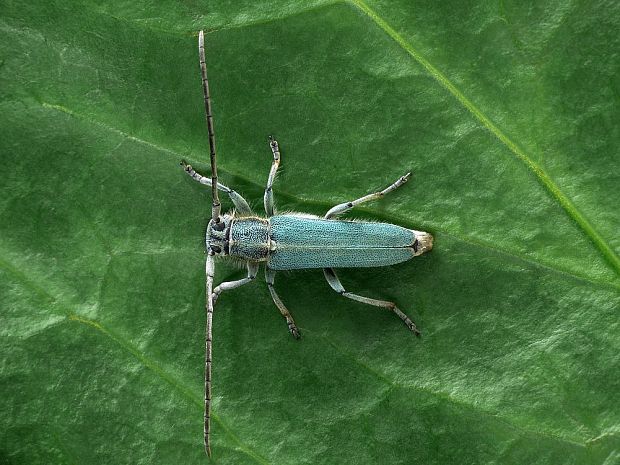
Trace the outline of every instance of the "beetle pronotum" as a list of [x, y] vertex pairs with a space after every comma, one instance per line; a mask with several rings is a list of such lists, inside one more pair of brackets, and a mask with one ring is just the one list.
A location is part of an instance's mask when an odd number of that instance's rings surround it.
[[[352, 300], [387, 309], [395, 313], [415, 335], [420, 335], [416, 325], [392, 302], [373, 299], [348, 292], [341, 283], [334, 268], [388, 266], [408, 260], [432, 249], [433, 238], [429, 233], [412, 230], [392, 224], [336, 219], [357, 205], [380, 198], [404, 184], [411, 177], [409, 172], [383, 190], [334, 206], [321, 218], [313, 215], [298, 213], [276, 214], [272, 188], [281, 157], [278, 142], [270, 135], [269, 144], [273, 158], [264, 195], [265, 218], [255, 215], [244, 198], [232, 189], [218, 182], [214, 131], [204, 47], [204, 32], [199, 32], [199, 56], [210, 151], [211, 177], [206, 177], [196, 172], [191, 165], [181, 162], [184, 170], [195, 180], [212, 188], [212, 215], [206, 231], [206, 321], [204, 399], [204, 444], [206, 453], [211, 457], [210, 440], [211, 374], [212, 354], [212, 317], [215, 304], [221, 292], [239, 287], [254, 280], [261, 263], [265, 263], [265, 277], [272, 299], [287, 323], [290, 333], [297, 339], [301, 335], [290, 313], [273, 288], [276, 271], [313, 268], [322, 268], [328, 284], [338, 293]], [[229, 256], [245, 261], [248, 276], [239, 280], [221, 283], [213, 289], [214, 259], [219, 256]], [[222, 216], [218, 190], [227, 194], [236, 209]]]

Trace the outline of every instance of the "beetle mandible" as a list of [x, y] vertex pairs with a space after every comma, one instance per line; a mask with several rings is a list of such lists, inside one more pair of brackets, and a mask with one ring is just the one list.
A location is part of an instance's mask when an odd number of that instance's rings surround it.
[[[432, 249], [433, 237], [429, 233], [412, 230], [392, 224], [336, 219], [357, 205], [380, 198], [404, 184], [411, 177], [409, 172], [383, 190], [334, 206], [322, 217], [298, 213], [275, 214], [272, 186], [281, 158], [278, 142], [270, 135], [269, 144], [273, 158], [264, 195], [265, 218], [255, 215], [244, 198], [232, 189], [218, 182], [213, 121], [204, 48], [204, 32], [199, 32], [199, 56], [210, 151], [211, 177], [206, 177], [196, 172], [191, 165], [181, 162], [186, 173], [200, 183], [212, 187], [212, 214], [206, 232], [206, 322], [204, 394], [204, 445], [206, 453], [211, 457], [210, 440], [211, 372], [212, 352], [212, 319], [215, 303], [222, 292], [239, 287], [254, 280], [258, 272], [260, 263], [265, 263], [265, 277], [272, 299], [286, 321], [289, 331], [297, 340], [301, 335], [290, 313], [273, 288], [276, 271], [299, 269], [322, 268], [327, 282], [336, 292], [349, 299], [390, 310], [395, 313], [414, 334], [419, 335], [417, 325], [392, 302], [368, 298], [346, 291], [333, 268], [386, 266], [406, 261]], [[247, 277], [236, 281], [224, 282], [213, 288], [215, 256], [240, 258], [247, 265]], [[218, 189], [228, 195], [236, 209], [222, 215]]]

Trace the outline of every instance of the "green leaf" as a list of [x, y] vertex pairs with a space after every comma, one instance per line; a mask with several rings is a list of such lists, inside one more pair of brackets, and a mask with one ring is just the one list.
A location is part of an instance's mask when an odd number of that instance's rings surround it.
[[[342, 298], [330, 289], [319, 270], [278, 274], [275, 285], [304, 335], [293, 341], [262, 280], [220, 296], [214, 319], [214, 381], [213, 464], [482, 464], [620, 464], [620, 343], [618, 317], [620, 302], [620, 175], [618, 169], [620, 6], [609, 2], [418, 2], [374, 0], [291, 2], [167, 2], [4, 1], [0, 16], [0, 113], [2, 166], [0, 216], [0, 462], [9, 464], [209, 463], [202, 450], [202, 383], [204, 332], [204, 229], [210, 213], [208, 189], [191, 181], [177, 165], [183, 157], [208, 174], [208, 153], [197, 58], [197, 30], [204, 27], [222, 181], [245, 195], [259, 213], [271, 157], [265, 136], [275, 133], [282, 147], [282, 169], [274, 187], [278, 208], [322, 215], [333, 205], [384, 187], [411, 169], [412, 181], [384, 199], [357, 209], [351, 216], [386, 221], [433, 233], [435, 250], [400, 266], [340, 272], [347, 289], [372, 297], [393, 300], [422, 328], [422, 339], [414, 338], [392, 314]], [[239, 279], [244, 272], [222, 261], [215, 280]]]

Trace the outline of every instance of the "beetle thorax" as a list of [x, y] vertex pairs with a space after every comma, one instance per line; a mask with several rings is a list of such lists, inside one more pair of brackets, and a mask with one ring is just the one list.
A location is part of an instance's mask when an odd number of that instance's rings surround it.
[[215, 255], [229, 255], [229, 246], [231, 226], [233, 217], [227, 214], [222, 216], [219, 223], [212, 219], [208, 225], [206, 235], [206, 251]]

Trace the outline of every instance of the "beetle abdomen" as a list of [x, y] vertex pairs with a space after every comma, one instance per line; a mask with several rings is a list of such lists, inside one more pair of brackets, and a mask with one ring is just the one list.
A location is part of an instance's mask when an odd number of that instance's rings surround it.
[[279, 215], [269, 218], [270, 226], [271, 251], [268, 261], [269, 268], [277, 270], [332, 267], [336, 268], [349, 267], [370, 267], [385, 266], [403, 262], [417, 255], [416, 232], [399, 226], [385, 223], [376, 223], [352, 221], [330, 220], [306, 216], [286, 215]]

